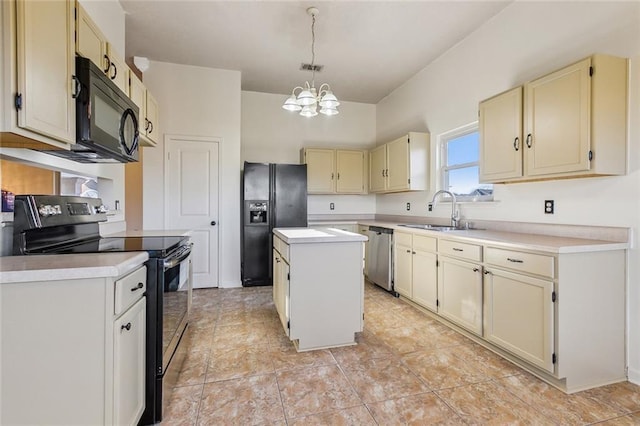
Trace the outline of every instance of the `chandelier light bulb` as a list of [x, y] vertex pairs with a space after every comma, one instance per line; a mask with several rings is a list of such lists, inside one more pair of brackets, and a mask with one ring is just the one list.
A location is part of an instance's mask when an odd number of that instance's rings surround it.
[[[313, 117], [318, 115], [317, 105], [321, 106], [320, 113], [329, 116], [340, 114], [337, 108], [340, 104], [327, 83], [323, 83], [317, 90], [315, 87], [315, 23], [316, 17], [319, 13], [318, 9], [314, 7], [308, 7], [307, 12], [312, 18], [311, 32], [312, 36], [312, 42], [311, 46], [312, 56], [311, 65], [312, 75], [311, 84], [307, 81], [303, 87], [297, 87], [293, 89], [291, 96], [286, 99], [282, 107], [283, 109], [295, 112], [300, 111], [300, 115], [307, 117]], [[296, 90], [300, 91], [296, 97]]]

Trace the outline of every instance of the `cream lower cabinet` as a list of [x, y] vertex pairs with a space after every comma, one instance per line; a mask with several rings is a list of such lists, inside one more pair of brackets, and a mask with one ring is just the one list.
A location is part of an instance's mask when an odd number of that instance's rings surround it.
[[398, 293], [413, 300], [417, 304], [436, 312], [438, 295], [437, 282], [437, 257], [436, 253], [437, 239], [427, 236], [396, 231], [394, 235], [394, 253], [395, 257], [394, 270], [394, 290]]
[[0, 329], [3, 347], [0, 362], [0, 387], [4, 391], [0, 403], [0, 424], [37, 424], [136, 425], [145, 407], [146, 300], [144, 296], [146, 288], [146, 267], [141, 267], [122, 277], [105, 277], [11, 283], [0, 284]]
[[281, 322], [288, 337], [289, 334], [289, 314], [290, 310], [289, 305], [289, 280], [288, 245], [278, 238], [274, 236], [273, 259], [273, 300]]
[[[369, 242], [368, 240], [364, 242], [364, 256], [363, 271], [365, 276], [369, 275], [368, 274], [369, 252]], [[357, 228], [357, 232], [362, 235], [368, 238], [368, 234], [369, 226], [365, 225], [358, 225]]]
[[[275, 228], [274, 233], [274, 302], [286, 333], [298, 351], [304, 351], [356, 344], [354, 334], [363, 330], [364, 278], [362, 269], [363, 247], [364, 237], [356, 234], [344, 235], [330, 229], [320, 230], [293, 228]], [[280, 256], [281, 262], [277, 261]]]
[[554, 311], [553, 307], [554, 293], [554, 284], [552, 280], [544, 280], [495, 268], [486, 269], [484, 284], [486, 315], [484, 337], [489, 341], [518, 356], [534, 365], [552, 373], [554, 369]]
[[438, 269], [438, 314], [466, 329], [478, 335], [482, 335], [483, 286], [481, 269], [479, 265], [443, 256], [439, 256]]

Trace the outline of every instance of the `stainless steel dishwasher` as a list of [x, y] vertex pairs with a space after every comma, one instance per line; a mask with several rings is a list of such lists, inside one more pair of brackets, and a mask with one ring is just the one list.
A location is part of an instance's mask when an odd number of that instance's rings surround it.
[[393, 291], [393, 229], [386, 228], [375, 226], [370, 226], [367, 234], [369, 239], [369, 251], [368, 280], [388, 291]]

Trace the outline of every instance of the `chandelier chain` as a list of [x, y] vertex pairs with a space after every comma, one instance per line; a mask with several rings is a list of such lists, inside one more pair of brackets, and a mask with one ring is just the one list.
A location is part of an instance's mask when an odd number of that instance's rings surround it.
[[315, 26], [316, 18], [314, 13], [312, 16], [312, 24], [311, 28], [312, 38], [312, 44], [311, 48], [312, 56], [311, 62], [312, 68], [312, 86], [314, 86], [315, 80], [315, 64], [314, 66], [315, 60]]

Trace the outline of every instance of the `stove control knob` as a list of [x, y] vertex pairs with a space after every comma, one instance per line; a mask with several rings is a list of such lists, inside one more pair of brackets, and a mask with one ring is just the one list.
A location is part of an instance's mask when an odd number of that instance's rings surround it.
[[95, 209], [96, 214], [105, 213], [109, 212], [108, 211], [107, 207], [104, 205], [99, 205], [101, 206], [96, 206]]

